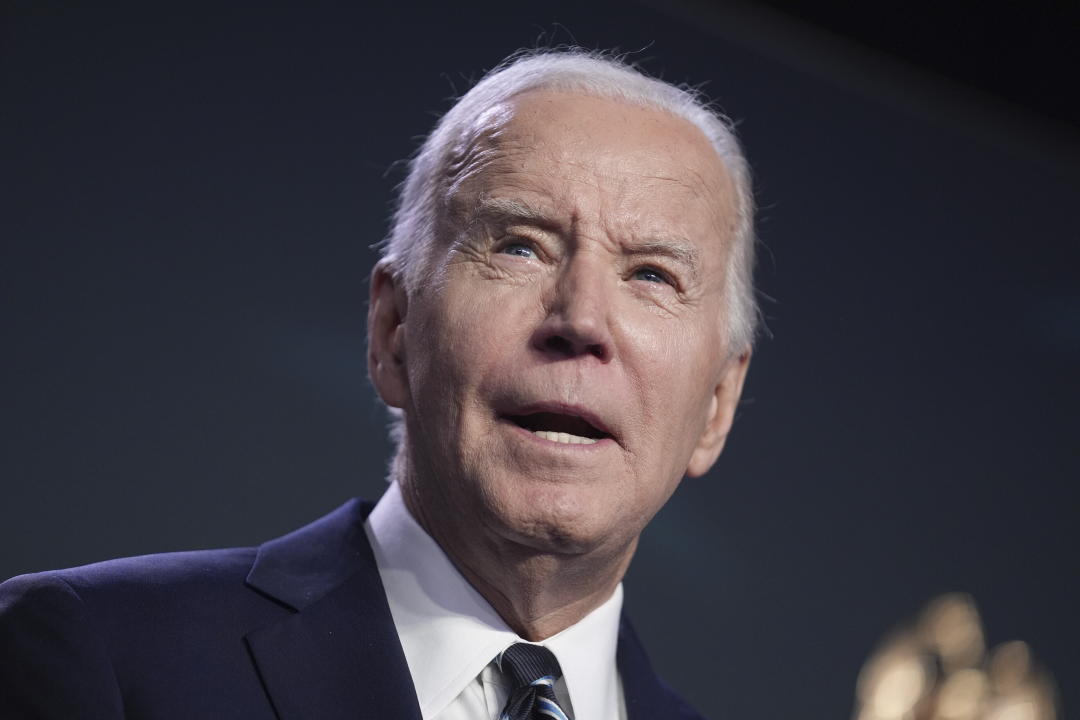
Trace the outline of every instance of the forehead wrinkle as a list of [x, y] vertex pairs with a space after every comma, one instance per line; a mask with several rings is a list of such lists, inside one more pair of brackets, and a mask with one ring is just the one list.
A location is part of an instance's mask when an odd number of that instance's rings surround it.
[[445, 205], [449, 219], [466, 225], [482, 220], [510, 219], [515, 216], [522, 220], [553, 220], [553, 214], [544, 212], [543, 208], [521, 201], [515, 208], [507, 204], [492, 203], [491, 191], [497, 188], [516, 188], [526, 192], [532, 192], [526, 181], [529, 172], [523, 170], [523, 160], [539, 151], [524, 138], [518, 137], [511, 123], [503, 121], [499, 126], [482, 128], [475, 132], [458, 149], [462, 151], [448, 168]]
[[[570, 186], [577, 185], [599, 193], [601, 204], [608, 207], [604, 215], [622, 216], [624, 221], [637, 214], [629, 208], [615, 209], [627, 202], [635, 204], [633, 188], [657, 184], [677, 187], [686, 194], [683, 201], [702, 207], [720, 236], [721, 255], [728, 248], [723, 240], [729, 233], [727, 192], [729, 181], [727, 170], [721, 163], [720, 178], [689, 162], [679, 164], [684, 176], [649, 167], [653, 160], [664, 162], [672, 160], [666, 152], [654, 150], [631, 154], [633, 160], [627, 163], [627, 156], [591, 158], [587, 148], [560, 142], [552, 145], [543, 128], [538, 132], [520, 124], [515, 103], [507, 103], [495, 115], [477, 123], [457, 147], [448, 190], [447, 209], [451, 218], [466, 227], [478, 222], [521, 222], [577, 235], [582, 209]], [[632, 255], [652, 253], [670, 258], [700, 275], [705, 259], [691, 241], [676, 230], [673, 236], [654, 226], [654, 232], [637, 233], [624, 225], [621, 229], [609, 228], [609, 239], [632, 249], [622, 251]], [[493, 197], [490, 193], [512, 191], [513, 197]], [[533, 196], [551, 201], [535, 203], [521, 196]], [[664, 218], [636, 218], [654, 224]], [[641, 242], [629, 242], [639, 235]]]
[[[673, 206], [680, 209], [673, 214], [683, 217], [700, 212], [704, 213], [712, 230], [699, 237], [696, 232], [692, 236], [684, 235], [680, 228], [673, 227], [668, 231], [660, 227], [640, 233], [641, 242], [635, 244], [642, 247], [651, 246], [658, 254], [667, 256], [693, 269], [697, 278], [702, 277], [711, 258], [706, 256], [716, 253], [724, 263], [730, 250], [733, 234], [734, 210], [730, 204], [731, 197], [726, 173], [720, 177], [720, 183], [710, 182], [706, 176], [694, 168], [687, 166], [685, 170], [693, 176], [690, 180], [658, 174], [641, 174], [637, 176], [644, 180], [657, 180], [677, 186], [688, 193]], [[664, 218], [638, 218], [647, 226], [653, 224], [650, 220], [664, 220]], [[678, 223], [678, 218], [669, 216], [668, 220]], [[630, 215], [636, 217], [636, 210], [631, 210]]]
[[444, 203], [452, 219], [463, 219], [456, 216], [470, 208], [460, 206], [459, 196], [466, 187], [475, 183], [480, 183], [482, 192], [484, 179], [491, 174], [510, 170], [512, 159], [533, 150], [527, 138], [521, 138], [512, 123], [513, 111], [504, 103], [489, 108], [466, 130], [452, 147], [444, 164], [443, 179], [445, 190]]

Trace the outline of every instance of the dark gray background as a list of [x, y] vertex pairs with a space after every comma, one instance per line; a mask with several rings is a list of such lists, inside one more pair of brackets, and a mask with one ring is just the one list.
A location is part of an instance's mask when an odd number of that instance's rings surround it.
[[398, 168], [454, 94], [517, 47], [564, 41], [633, 51], [644, 67], [671, 80], [700, 83], [739, 124], [757, 179], [763, 247], [758, 276], [771, 335], [758, 347], [740, 415], [724, 456], [708, 477], [686, 482], [647, 532], [627, 582], [629, 608], [659, 670], [698, 707], [715, 718], [844, 717], [850, 712], [857, 671], [880, 636], [939, 592], [973, 592], [993, 642], [1023, 638], [1056, 675], [1067, 707], [1077, 702], [1077, 508], [1080, 315], [1077, 135], [1064, 115], [1006, 102], [757, 5], [685, 5], [677, 12], [630, 4], [558, 2], [541, 7], [432, 5], [386, 8], [314, 3], [254, 7], [147, 4], [105, 9], [33, 3], [7, 9], [0, 39], [0, 189], [3, 455], [0, 459], [0, 576], [149, 552], [258, 543], [321, 515], [351, 496], [378, 496], [387, 452], [383, 416], [364, 377], [364, 317], [372, 244], [383, 236]]

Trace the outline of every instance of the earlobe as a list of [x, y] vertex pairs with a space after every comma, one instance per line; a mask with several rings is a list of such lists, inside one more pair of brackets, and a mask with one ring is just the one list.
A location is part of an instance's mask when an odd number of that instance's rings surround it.
[[390, 407], [400, 408], [404, 406], [407, 398], [407, 376], [405, 368], [405, 319], [407, 307], [407, 296], [391, 263], [385, 259], [376, 264], [371, 277], [368, 316], [368, 348], [367, 359], [369, 376], [380, 398]]
[[731, 358], [723, 371], [710, 399], [704, 430], [692, 454], [685, 473], [688, 477], [698, 477], [705, 474], [717, 460], [723, 448], [730, 431], [749, 365], [751, 352], [748, 350], [741, 355]]

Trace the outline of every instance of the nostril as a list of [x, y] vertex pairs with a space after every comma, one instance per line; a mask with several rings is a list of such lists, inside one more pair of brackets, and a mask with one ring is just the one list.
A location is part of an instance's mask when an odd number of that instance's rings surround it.
[[573, 328], [540, 328], [532, 339], [533, 347], [553, 359], [565, 359], [582, 358], [590, 355], [605, 363], [611, 359], [611, 353], [612, 349], [608, 343], [596, 341], [601, 340], [595, 333], [581, 334], [573, 332]]
[[574, 347], [570, 340], [559, 335], [552, 335], [544, 340], [545, 347], [562, 355], [571, 356], [574, 354]]

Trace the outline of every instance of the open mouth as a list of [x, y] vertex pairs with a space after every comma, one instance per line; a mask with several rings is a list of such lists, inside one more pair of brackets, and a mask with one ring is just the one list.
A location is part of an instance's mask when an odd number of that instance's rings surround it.
[[581, 417], [553, 412], [538, 412], [521, 415], [512, 415], [506, 416], [510, 421], [544, 439], [554, 442], [569, 444], [593, 444], [602, 439], [612, 437], [607, 433], [596, 427]]

